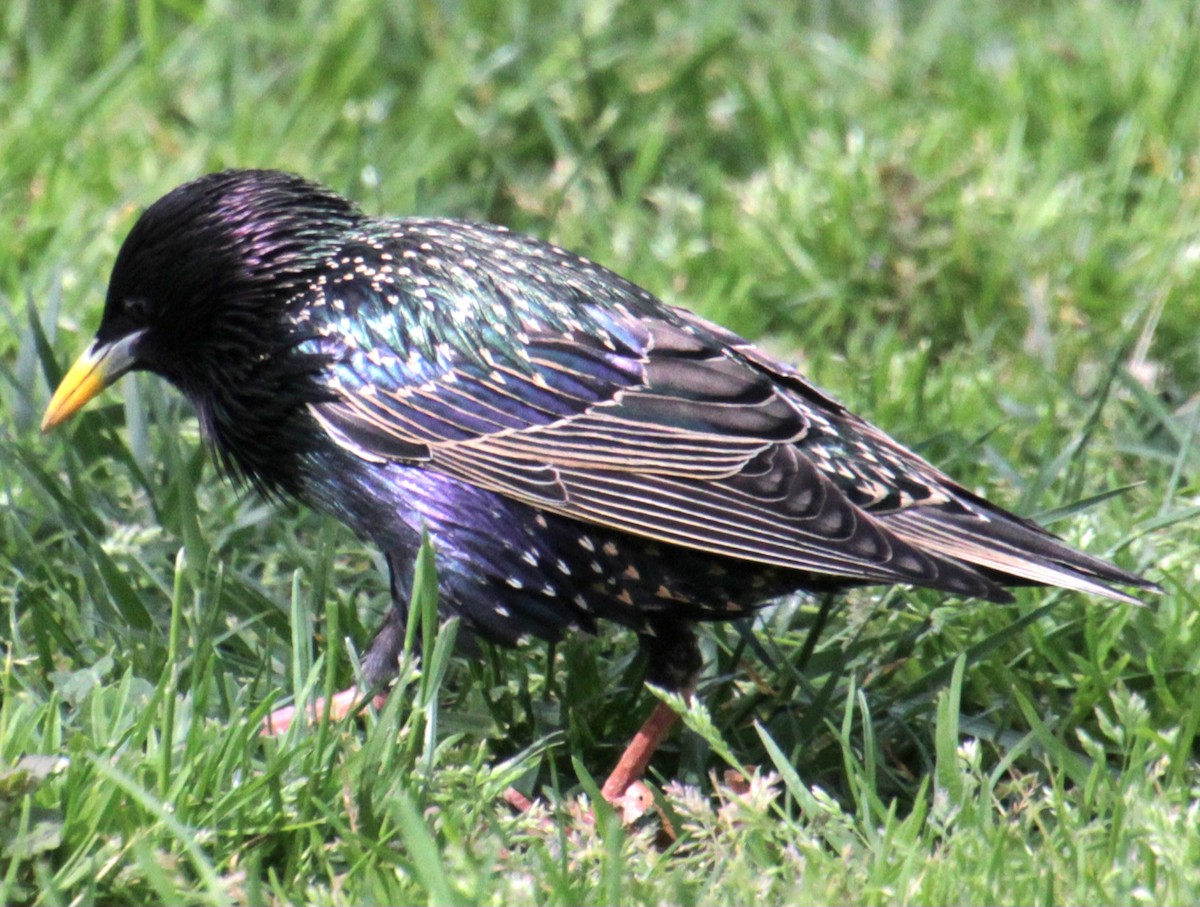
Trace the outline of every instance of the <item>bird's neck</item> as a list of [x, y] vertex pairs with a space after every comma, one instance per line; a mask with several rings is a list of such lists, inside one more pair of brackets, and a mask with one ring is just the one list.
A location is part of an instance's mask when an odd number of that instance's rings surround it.
[[268, 498], [289, 495], [305, 498], [306, 462], [323, 444], [323, 437], [307, 406], [329, 397], [311, 377], [320, 364], [294, 351], [281, 355], [281, 363], [263, 357], [250, 374], [227, 374], [207, 383], [202, 392], [183, 388], [198, 410], [204, 435], [224, 472], [236, 482], [247, 481]]

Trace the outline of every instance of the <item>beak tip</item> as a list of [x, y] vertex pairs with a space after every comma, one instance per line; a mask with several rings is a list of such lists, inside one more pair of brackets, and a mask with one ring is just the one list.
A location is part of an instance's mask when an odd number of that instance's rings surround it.
[[40, 432], [44, 435], [53, 430], [69, 418], [98, 391], [88, 387], [83, 388], [83, 394], [79, 394], [79, 382], [68, 382], [64, 380], [64, 386], [60, 386], [52, 397], [43, 414], [40, 424]]

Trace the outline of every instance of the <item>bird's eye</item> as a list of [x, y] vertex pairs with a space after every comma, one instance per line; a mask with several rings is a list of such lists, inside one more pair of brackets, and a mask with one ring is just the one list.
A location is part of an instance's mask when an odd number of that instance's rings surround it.
[[149, 314], [149, 307], [147, 302], [142, 297], [131, 297], [124, 300], [124, 311], [126, 316], [132, 320], [139, 321], [143, 321], [147, 319]]

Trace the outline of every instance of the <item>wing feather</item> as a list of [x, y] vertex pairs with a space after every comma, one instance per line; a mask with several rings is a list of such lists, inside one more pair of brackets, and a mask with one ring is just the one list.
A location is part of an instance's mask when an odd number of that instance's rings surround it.
[[[412, 388], [343, 395], [313, 408], [334, 439], [370, 458], [410, 459], [458, 479], [564, 515], [689, 548], [798, 570], [868, 581], [938, 584], [999, 598], [997, 587], [967, 568], [919, 550], [855, 505], [834, 479], [804, 454], [802, 443], [811, 429], [805, 410], [769, 378], [719, 345], [708, 344], [673, 323], [645, 323], [646, 348], [615, 352], [596, 342], [573, 348], [560, 337], [530, 337], [529, 371], [481, 372], [460, 364], [453, 380], [427, 380]], [[545, 402], [547, 392], [566, 385], [568, 393]], [[341, 386], [366, 386], [361, 377]]]
[[[414, 464], [559, 514], [696, 550], [855, 581], [910, 582], [1001, 601], [1007, 598], [996, 579], [1020, 578], [1128, 600], [1106, 583], [1149, 585], [1139, 578], [1068, 548], [1037, 528], [977, 498], [785, 366], [727, 330], [662, 303], [620, 278], [568, 254], [524, 239], [503, 240], [528, 244], [527, 255], [498, 258], [447, 303], [455, 343], [442, 342], [422, 314], [421, 292], [397, 286], [394, 306], [358, 320], [367, 333], [339, 347], [340, 331], [320, 331], [320, 349], [333, 362], [326, 380], [333, 399], [310, 407], [334, 442], [371, 461]], [[461, 272], [474, 263], [447, 245], [437, 249], [438, 261], [456, 261]], [[438, 222], [439, 235], [469, 234], [490, 228]]]

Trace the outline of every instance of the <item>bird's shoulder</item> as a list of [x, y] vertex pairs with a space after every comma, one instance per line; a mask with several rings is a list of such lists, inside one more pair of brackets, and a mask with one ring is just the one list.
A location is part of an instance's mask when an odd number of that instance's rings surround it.
[[621, 276], [563, 248], [492, 225], [455, 220], [414, 218], [376, 222], [348, 237], [336, 254], [328, 258], [289, 307], [289, 317], [308, 351], [319, 353], [331, 362], [326, 381], [346, 394], [440, 388], [480, 380], [507, 394], [522, 385], [534, 396], [555, 391], [583, 406], [606, 400], [623, 390], [647, 384], [650, 363], [719, 358], [724, 354], [724, 339]]

